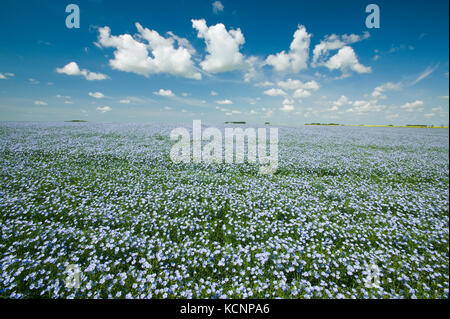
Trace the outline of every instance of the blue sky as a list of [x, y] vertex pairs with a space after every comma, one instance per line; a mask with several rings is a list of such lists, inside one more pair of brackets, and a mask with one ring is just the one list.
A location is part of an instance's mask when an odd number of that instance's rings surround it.
[[[67, 1], [24, 1], [5, 0], [0, 11], [0, 33], [4, 41], [0, 50], [0, 120], [27, 121], [54, 121], [81, 119], [97, 122], [125, 121], [130, 122], [160, 122], [201, 120], [211, 123], [239, 120], [255, 123], [269, 122], [281, 125], [297, 125], [313, 122], [334, 122], [348, 124], [448, 124], [449, 18], [448, 1], [275, 1], [186, 1], [108, 1], [104, 0], [74, 1], [81, 10], [80, 29], [69, 29], [65, 26]], [[380, 7], [380, 28], [367, 29], [365, 8], [372, 2]]]

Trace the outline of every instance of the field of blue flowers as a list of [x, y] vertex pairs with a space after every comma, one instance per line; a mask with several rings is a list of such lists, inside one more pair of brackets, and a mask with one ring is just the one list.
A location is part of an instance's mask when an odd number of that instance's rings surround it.
[[[173, 164], [169, 158], [171, 125], [68, 123], [4, 123], [0, 124], [0, 297], [7, 298], [349, 298], [449, 298], [449, 130], [445, 129], [322, 127], [279, 128], [279, 169], [274, 175], [259, 175], [257, 164]], [[66, 287], [67, 265], [77, 264], [82, 273], [79, 288]], [[367, 288], [368, 265], [376, 265], [379, 270], [379, 287]]]

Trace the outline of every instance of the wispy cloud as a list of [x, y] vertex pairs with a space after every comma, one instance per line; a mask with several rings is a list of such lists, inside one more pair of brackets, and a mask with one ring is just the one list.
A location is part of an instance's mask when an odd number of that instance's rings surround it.
[[0, 78], [1, 80], [5, 80], [15, 76], [14, 73], [10, 73], [9, 72], [5, 73], [0, 73]]
[[439, 64], [437, 64], [433, 66], [428, 66], [412, 83], [412, 85], [414, 85], [425, 79], [431, 75], [439, 66]]
[[218, 13], [223, 11], [224, 9], [224, 5], [219, 1], [214, 1], [212, 4], [212, 9], [215, 14], [219, 14]]
[[400, 83], [396, 83], [388, 82], [386, 83], [381, 85], [375, 88], [371, 95], [375, 98], [378, 99], [386, 99], [386, 96], [383, 95], [384, 91], [389, 90], [399, 90], [402, 88], [402, 84]]
[[102, 113], [108, 112], [112, 110], [112, 108], [108, 106], [104, 106], [100, 107], [95, 108]]
[[230, 100], [226, 99], [227, 100], [221, 100], [215, 102], [218, 104], [225, 105], [229, 105], [234, 103]]
[[423, 109], [422, 107], [424, 104], [424, 102], [420, 100], [417, 100], [413, 102], [409, 102], [404, 104], [400, 106], [401, 109], [405, 109], [405, 110], [410, 112], [413, 111], [421, 110]]
[[55, 96], [58, 98], [69, 99], [72, 97], [68, 96], [65, 96], [58, 94]]
[[275, 83], [268, 81], [264, 81], [266, 82], [259, 82], [255, 84], [254, 85], [254, 86], [259, 87], [264, 87], [273, 86], [274, 84]]

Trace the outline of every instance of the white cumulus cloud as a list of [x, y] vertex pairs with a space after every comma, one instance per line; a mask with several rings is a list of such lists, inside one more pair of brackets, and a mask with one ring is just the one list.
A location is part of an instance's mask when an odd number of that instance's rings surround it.
[[359, 115], [367, 114], [369, 112], [379, 112], [386, 108], [386, 106], [377, 104], [377, 100], [359, 100], [352, 102], [347, 99], [346, 98], [346, 102], [343, 104], [349, 104], [354, 106], [346, 110], [346, 112], [350, 112], [355, 113]]
[[286, 92], [281, 89], [276, 88], [272, 88], [265, 91], [264, 90], [264, 94], [271, 96], [282, 96], [286, 95]]
[[309, 56], [310, 39], [311, 35], [307, 33], [306, 28], [300, 24], [298, 28], [294, 34], [294, 38], [290, 46], [289, 52], [282, 51], [274, 55], [269, 55], [266, 60], [267, 64], [272, 66], [277, 71], [290, 71], [296, 73], [302, 70], [307, 68], [307, 64]]
[[278, 86], [286, 90], [306, 89], [307, 90], [318, 90], [321, 86], [315, 81], [314, 80], [306, 82], [303, 82], [299, 80], [294, 80], [289, 78], [288, 80], [284, 81], [280, 81], [278, 82]]
[[87, 80], [91, 81], [94, 80], [103, 80], [108, 79], [108, 76], [104, 74], [92, 72], [86, 69], [80, 69], [77, 63], [75, 62], [71, 62], [61, 68], [57, 68], [56, 71], [61, 74], [64, 74], [72, 76], [82, 76]]
[[370, 37], [370, 34], [368, 32], [364, 32], [363, 35], [350, 34], [350, 35], [345, 34], [341, 36], [334, 34], [325, 36], [325, 37], [320, 43], [315, 46], [313, 52], [312, 65], [315, 66], [322, 62], [324, 58], [328, 57], [329, 51], [336, 50], [340, 49], [349, 44], [355, 43], [361, 41]]
[[165, 89], [161, 89], [158, 91], [153, 92], [153, 94], [161, 96], [170, 97], [174, 97], [175, 95], [170, 89], [166, 90]]
[[284, 104], [280, 109], [281, 111], [286, 112], [290, 112], [294, 110], [294, 106], [290, 104]]
[[349, 46], [345, 46], [339, 50], [337, 54], [331, 57], [328, 61], [323, 64], [325, 66], [330, 70], [334, 70], [338, 69], [342, 71], [343, 74], [348, 74], [349, 71], [353, 71], [359, 73], [370, 73], [372, 68], [360, 64], [358, 59], [353, 49]]
[[334, 106], [338, 108], [345, 105], [353, 103], [345, 96], [343, 94], [340, 98], [332, 103], [333, 105]]
[[204, 19], [197, 20], [191, 19], [193, 28], [197, 30], [198, 34], [198, 38], [204, 39], [206, 44], [206, 50], [208, 53], [205, 58], [200, 64], [203, 69], [208, 72], [213, 73], [227, 72], [242, 68], [244, 65], [244, 55], [239, 52], [240, 46], [246, 42], [240, 29], [227, 31], [224, 25], [221, 23], [208, 27]]
[[296, 98], [305, 98], [311, 96], [311, 94], [308, 90], [300, 89], [302, 88], [298, 89], [294, 92], [293, 96]]
[[283, 101], [283, 105], [280, 109], [281, 111], [286, 112], [290, 112], [294, 110], [294, 106], [293, 105], [294, 101], [293, 100], [286, 97]]
[[[151, 74], [167, 73], [176, 76], [200, 80], [202, 76], [195, 68], [192, 59], [193, 48], [186, 39], [179, 38], [169, 31], [167, 38], [163, 37], [156, 31], [143, 28], [139, 23], [135, 23], [136, 27], [139, 33], [134, 37], [129, 34], [124, 34], [117, 36], [112, 36], [110, 28], [106, 26], [99, 29], [98, 45], [102, 47], [112, 47], [116, 49], [114, 52], [114, 59], [109, 60], [110, 66], [114, 69], [134, 73], [148, 77]], [[174, 47], [177, 42], [177, 48]]]
[[89, 92], [88, 95], [95, 98], [100, 99], [105, 97], [104, 94], [103, 94], [100, 92]]
[[273, 86], [274, 84], [274, 83], [269, 81], [265, 81], [263, 82], [259, 82], [254, 84], [254, 86], [259, 87], [264, 87]]

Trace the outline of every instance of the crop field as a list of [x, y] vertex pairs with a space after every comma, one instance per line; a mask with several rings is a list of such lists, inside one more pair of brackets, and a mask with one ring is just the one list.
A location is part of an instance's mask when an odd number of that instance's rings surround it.
[[[175, 164], [170, 159], [170, 131], [176, 125], [126, 124], [2, 122], [0, 126], [0, 297], [13, 298], [449, 298], [449, 129], [308, 126], [279, 129], [279, 167], [274, 175], [259, 175], [257, 164]], [[82, 273], [79, 287], [65, 287], [68, 265], [77, 265]], [[378, 267], [378, 287], [366, 287], [370, 264]]]

